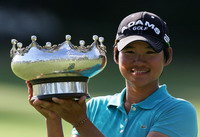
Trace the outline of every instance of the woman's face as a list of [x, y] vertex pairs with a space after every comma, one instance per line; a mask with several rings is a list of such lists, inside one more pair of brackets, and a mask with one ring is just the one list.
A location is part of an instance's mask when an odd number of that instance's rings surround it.
[[170, 62], [166, 62], [164, 58], [164, 54], [162, 50], [160, 53], [155, 52], [149, 45], [148, 43], [140, 41], [136, 41], [129, 44], [121, 51], [120, 50], [119, 55], [117, 61], [118, 66], [119, 64], [119, 69], [124, 78], [126, 79], [126, 83], [131, 86], [140, 87], [147, 86], [153, 84], [158, 87], [159, 78], [163, 70], [164, 66], [166, 66]]

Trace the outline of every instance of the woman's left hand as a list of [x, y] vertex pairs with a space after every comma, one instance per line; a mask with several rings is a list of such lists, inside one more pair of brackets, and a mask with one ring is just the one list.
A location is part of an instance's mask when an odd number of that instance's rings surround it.
[[61, 99], [54, 97], [52, 99], [53, 102], [49, 102], [40, 100], [38, 100], [33, 104], [38, 105], [44, 108], [57, 113], [57, 115], [58, 115], [66, 121], [72, 124], [73, 125], [77, 124], [80, 121], [86, 118], [87, 118], [86, 111], [86, 96], [82, 96], [78, 101], [76, 101], [72, 99]]

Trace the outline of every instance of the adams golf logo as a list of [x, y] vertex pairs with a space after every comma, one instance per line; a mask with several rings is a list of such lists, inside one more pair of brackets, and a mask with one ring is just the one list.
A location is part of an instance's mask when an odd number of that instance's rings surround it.
[[129, 22], [127, 26], [123, 26], [121, 30], [121, 34], [122, 33], [127, 29], [132, 27], [132, 30], [147, 30], [149, 28], [153, 30], [154, 30], [154, 31], [158, 36], [160, 33], [160, 29], [159, 28], [154, 25], [156, 24], [151, 24], [151, 23], [147, 21], [143, 22], [142, 20], [139, 20], [135, 21]]
[[[151, 23], [147, 21], [143, 22], [142, 20], [139, 20], [135, 21], [129, 22], [127, 26], [123, 26], [121, 30], [122, 35], [124, 31], [131, 28], [134, 32], [135, 30], [138, 31], [138, 30], [140, 31], [144, 31], [150, 29], [154, 31], [155, 33], [155, 34], [159, 35], [161, 32], [159, 28], [157, 27], [156, 26], [156, 25], [152, 23], [151, 25]], [[163, 38], [166, 43], [169, 43], [170, 39], [168, 35], [166, 34], [165, 33]]]

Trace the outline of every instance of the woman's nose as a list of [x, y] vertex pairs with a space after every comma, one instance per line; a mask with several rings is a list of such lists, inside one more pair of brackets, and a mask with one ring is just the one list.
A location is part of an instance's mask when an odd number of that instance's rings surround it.
[[134, 63], [134, 64], [139, 65], [143, 65], [145, 62], [143, 55], [137, 54], [139, 55], [135, 55], [133, 59]]

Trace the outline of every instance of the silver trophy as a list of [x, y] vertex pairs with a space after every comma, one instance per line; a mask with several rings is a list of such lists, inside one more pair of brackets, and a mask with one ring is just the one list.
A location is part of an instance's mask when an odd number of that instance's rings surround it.
[[107, 62], [106, 54], [106, 48], [103, 44], [104, 38], [96, 35], [92, 36], [94, 41], [91, 45], [85, 45], [85, 41], [81, 40], [80, 39], [79, 46], [74, 45], [70, 42], [71, 38], [71, 35], [66, 35], [65, 39], [67, 39], [62, 43], [57, 45], [53, 45], [48, 41], [45, 46], [41, 46], [36, 42], [37, 38], [36, 36], [32, 36], [31, 39], [32, 41], [30, 45], [25, 47], [21, 43], [14, 39], [11, 40], [12, 45], [12, 49], [10, 50], [10, 54], [12, 58], [11, 65], [12, 70], [16, 76], [24, 80], [29, 80], [33, 86], [33, 95], [32, 100], [37, 98], [45, 100], [51, 100], [52, 97], [67, 98], [72, 98], [77, 99], [84, 95], [89, 97], [88, 88], [88, 80], [102, 71], [105, 67]]

